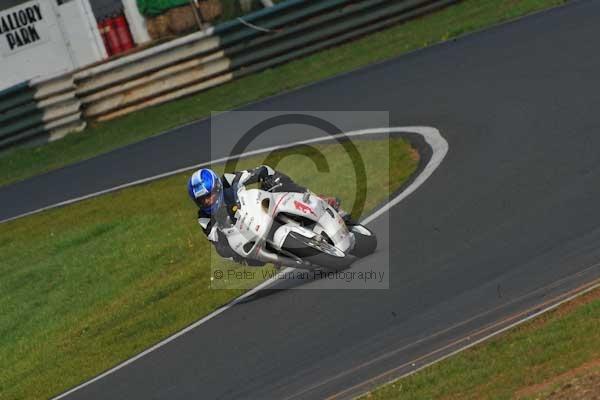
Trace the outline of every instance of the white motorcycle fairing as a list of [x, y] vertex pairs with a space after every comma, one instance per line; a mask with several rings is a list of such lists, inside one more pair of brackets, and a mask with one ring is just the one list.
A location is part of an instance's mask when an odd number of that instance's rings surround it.
[[235, 214], [235, 224], [223, 230], [232, 249], [242, 257], [261, 261], [302, 268], [328, 267], [339, 268], [348, 266], [357, 258], [350, 254], [355, 245], [355, 235], [349, 230], [341, 216], [324, 200], [310, 192], [304, 193], [285, 192], [273, 193], [257, 189], [248, 189], [242, 187], [237, 191], [239, 207]]

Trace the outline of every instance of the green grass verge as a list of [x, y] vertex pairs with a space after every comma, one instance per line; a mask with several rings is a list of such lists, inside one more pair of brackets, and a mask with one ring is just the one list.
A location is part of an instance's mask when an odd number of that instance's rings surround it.
[[[506, 399], [517, 398], [540, 399], [543, 394], [532, 388], [600, 357], [600, 290], [596, 290], [580, 298], [500, 336], [465, 351], [406, 378], [384, 386], [361, 398], [370, 400], [413, 399]], [[525, 397], [520, 395], [529, 392]]]
[[[211, 262], [233, 269], [217, 257], [197, 225], [195, 207], [187, 197], [186, 184], [188, 174], [182, 174], [0, 225], [0, 340], [0, 398], [5, 399], [38, 399], [47, 398], [96, 375], [181, 329], [241, 294], [243, 290], [213, 290], [209, 288]], [[364, 140], [355, 142], [365, 162], [367, 176], [378, 176], [366, 183], [366, 211], [382, 202], [415, 171], [418, 156], [404, 140], [394, 139], [389, 141]], [[318, 193], [331, 193], [340, 196], [346, 206], [351, 206], [355, 191], [352, 163], [339, 144], [316, 146], [327, 158], [332, 173], [319, 173], [312, 161], [290, 149], [283, 152], [285, 156], [277, 168]], [[261, 157], [241, 160], [238, 168], [249, 168], [265, 162]], [[380, 174], [382, 170], [390, 170], [389, 176]]]
[[83, 160], [209, 115], [212, 110], [228, 110], [268, 96], [389, 58], [508, 20], [542, 9], [562, 4], [566, 0], [465, 0], [460, 3], [435, 13], [369, 36], [359, 40], [241, 79], [184, 99], [138, 112], [107, 123], [93, 124], [82, 133], [71, 135], [62, 140], [35, 148], [22, 148], [9, 151], [0, 157], [0, 186], [64, 166], [77, 161]]

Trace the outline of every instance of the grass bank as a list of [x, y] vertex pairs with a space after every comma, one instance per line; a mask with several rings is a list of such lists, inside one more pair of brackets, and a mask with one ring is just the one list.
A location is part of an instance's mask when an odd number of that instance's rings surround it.
[[14, 182], [82, 160], [143, 139], [183, 124], [208, 116], [212, 110], [229, 110], [253, 101], [411, 51], [533, 12], [561, 4], [567, 0], [466, 0], [438, 12], [368, 36], [359, 40], [238, 80], [190, 97], [135, 113], [113, 121], [92, 125], [82, 133], [71, 135], [60, 141], [35, 148], [25, 148], [12, 150], [0, 156], [0, 186]]
[[454, 399], [589, 399], [600, 390], [594, 383], [600, 382], [600, 288], [493, 339], [465, 351], [406, 378], [384, 386], [361, 398], [365, 400]]
[[[243, 290], [211, 290], [210, 267], [218, 258], [202, 234], [196, 220], [195, 207], [187, 197], [186, 186], [187, 174], [182, 174], [0, 225], [0, 340], [0, 398], [5, 399], [46, 399], [100, 373], [188, 325], [241, 294]], [[355, 142], [365, 162], [367, 176], [378, 176], [366, 182], [366, 211], [382, 202], [414, 172], [418, 157], [407, 143], [399, 139], [387, 141], [368, 140]], [[332, 173], [319, 173], [312, 161], [292, 150], [283, 151], [283, 158], [277, 168], [318, 193], [337, 194], [350, 207], [355, 191], [352, 163], [339, 144], [315, 146], [324, 154]], [[240, 161], [239, 168], [250, 168], [265, 162], [262, 158], [254, 157]], [[382, 170], [390, 170], [389, 175], [381, 174]], [[220, 267], [235, 268], [231, 264]]]

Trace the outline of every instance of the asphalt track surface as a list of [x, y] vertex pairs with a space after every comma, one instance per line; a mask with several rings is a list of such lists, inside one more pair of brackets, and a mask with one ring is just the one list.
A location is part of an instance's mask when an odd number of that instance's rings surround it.
[[[371, 225], [380, 238], [379, 252], [363, 262], [377, 263], [378, 258], [389, 253], [391, 274], [390, 290], [266, 290], [133, 363], [69, 395], [68, 399], [228, 399], [249, 398], [260, 399], [348, 397], [375, 383], [420, 367], [431, 351], [451, 352], [456, 339], [476, 338], [481, 327], [510, 318], [600, 276], [600, 151], [600, 120], [597, 109], [600, 102], [600, 58], [596, 38], [600, 37], [600, 2], [582, 1], [369, 67], [247, 106], [245, 110], [389, 110], [391, 126], [427, 125], [438, 128], [451, 147], [443, 163], [422, 187]], [[205, 120], [169, 133], [31, 180], [0, 189], [0, 220], [70, 198], [207, 160], [202, 141], [210, 127]], [[262, 137], [254, 146], [284, 144], [319, 133], [292, 130]], [[212, 149], [226, 149], [237, 139], [235, 131]], [[367, 128], [356, 120], [355, 129]]]

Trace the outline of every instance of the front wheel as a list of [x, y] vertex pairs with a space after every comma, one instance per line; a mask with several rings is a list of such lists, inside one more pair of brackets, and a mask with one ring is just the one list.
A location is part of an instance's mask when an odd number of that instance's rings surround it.
[[349, 267], [357, 259], [353, 255], [347, 254], [325, 241], [321, 241], [306, 237], [296, 232], [290, 232], [287, 236], [281, 248], [312, 264], [332, 270], [341, 270]]
[[350, 253], [358, 258], [362, 258], [374, 253], [377, 247], [377, 239], [374, 233], [362, 225], [357, 224], [349, 226], [350, 231], [351, 231], [355, 238], [355, 245]]

